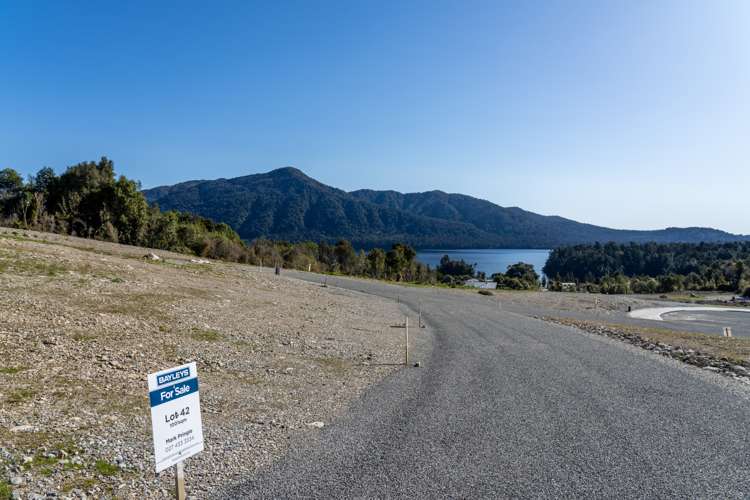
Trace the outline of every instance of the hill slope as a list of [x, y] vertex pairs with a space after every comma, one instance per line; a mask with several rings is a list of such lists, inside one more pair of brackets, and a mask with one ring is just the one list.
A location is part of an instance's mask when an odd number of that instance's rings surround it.
[[472, 247], [549, 248], [561, 245], [596, 241], [637, 242], [649, 241], [666, 242], [733, 241], [749, 238], [707, 228], [672, 228], [656, 231], [617, 230], [586, 224], [555, 216], [544, 216], [513, 207], [507, 208], [469, 196], [438, 191], [404, 194], [393, 191], [362, 190], [349, 193], [323, 184], [290, 167], [269, 172], [230, 179], [192, 181], [145, 190], [146, 199], [164, 209], [187, 211], [229, 224], [246, 240], [261, 237], [291, 240], [335, 240], [344, 237], [359, 246], [388, 245], [399, 240], [420, 247], [468, 248]]

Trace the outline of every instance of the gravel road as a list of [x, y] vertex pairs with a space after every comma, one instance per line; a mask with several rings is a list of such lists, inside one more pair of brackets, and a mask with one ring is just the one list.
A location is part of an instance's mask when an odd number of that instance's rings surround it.
[[[605, 498], [708, 497], [734, 498], [750, 496], [749, 390], [734, 381], [617, 342], [499, 309], [494, 298], [331, 277], [327, 285], [393, 298], [415, 311], [421, 304], [429, 328], [412, 333], [424, 346], [413, 354], [423, 367], [399, 370], [364, 393], [346, 415], [311, 439], [304, 436], [291, 442], [289, 454], [269, 468], [217, 494], [226, 498], [369, 498], [588, 497]], [[295, 275], [306, 280], [322, 279], [302, 272]]]

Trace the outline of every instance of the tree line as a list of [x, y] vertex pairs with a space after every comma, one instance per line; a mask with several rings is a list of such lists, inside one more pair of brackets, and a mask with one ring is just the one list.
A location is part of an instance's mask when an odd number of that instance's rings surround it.
[[577, 288], [600, 293], [664, 293], [682, 291], [722, 291], [740, 293], [750, 296], [750, 242], [721, 243], [619, 244], [614, 243], [577, 245], [558, 248], [552, 251], [543, 269], [550, 281], [550, 289], [562, 289], [564, 282], [575, 283]]
[[103, 156], [99, 162], [85, 162], [69, 167], [59, 176], [47, 166], [26, 180], [15, 170], [8, 168], [0, 170], [0, 225], [42, 231], [191, 254], [204, 257], [256, 265], [260, 264], [321, 272], [330, 272], [384, 279], [425, 283], [437, 283], [437, 272], [416, 260], [416, 251], [408, 245], [397, 243], [387, 250], [375, 248], [367, 252], [355, 250], [349, 241], [342, 240], [335, 244], [307, 242], [295, 243], [257, 239], [247, 245], [229, 225], [191, 214], [174, 211], [161, 211], [157, 205], [149, 205], [141, 191], [140, 184], [123, 176], [116, 177], [113, 161]]
[[174, 211], [163, 212], [156, 206], [149, 206], [141, 192], [139, 183], [122, 176], [116, 177], [113, 162], [104, 156], [99, 162], [85, 162], [69, 167], [59, 176], [49, 167], [43, 168], [25, 181], [15, 170], [7, 168], [0, 171], [0, 225], [84, 237], [125, 244], [142, 246], [228, 260], [240, 260], [245, 248], [237, 235], [227, 224], [218, 224], [204, 218]]
[[[475, 277], [485, 279], [484, 273], [476, 273], [476, 265], [460, 260], [452, 260], [446, 255], [435, 270], [416, 260], [416, 250], [407, 244], [395, 243], [389, 249], [373, 248], [368, 251], [355, 249], [348, 240], [329, 243], [273, 241], [261, 238], [246, 244], [229, 225], [191, 214], [173, 210], [163, 211], [155, 204], [149, 205], [138, 182], [115, 174], [114, 162], [104, 156], [97, 162], [84, 162], [68, 167], [60, 176], [47, 166], [25, 180], [16, 170], [8, 168], [0, 170], [0, 225], [69, 235], [190, 254], [233, 262], [333, 273], [415, 283], [461, 285], [464, 280]], [[509, 267], [506, 273], [498, 273], [491, 276], [501, 288], [530, 289], [538, 287], [538, 276], [530, 265], [520, 263]]]

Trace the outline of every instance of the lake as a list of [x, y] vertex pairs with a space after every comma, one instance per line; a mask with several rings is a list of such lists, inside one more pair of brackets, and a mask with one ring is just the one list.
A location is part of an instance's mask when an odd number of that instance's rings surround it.
[[463, 260], [472, 264], [476, 264], [476, 271], [485, 272], [488, 278], [494, 273], [506, 271], [508, 266], [519, 262], [532, 264], [538, 274], [542, 275], [542, 269], [548, 258], [551, 250], [527, 249], [460, 249], [452, 250], [427, 249], [417, 251], [417, 260], [434, 268], [438, 266], [443, 255], [448, 255], [453, 260]]

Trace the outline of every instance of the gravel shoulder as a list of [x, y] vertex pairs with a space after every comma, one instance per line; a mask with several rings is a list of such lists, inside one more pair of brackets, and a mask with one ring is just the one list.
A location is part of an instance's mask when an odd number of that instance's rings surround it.
[[206, 451], [185, 462], [190, 496], [200, 498], [222, 485], [267, 466], [285, 453], [291, 440], [312, 438], [324, 426], [336, 420], [369, 387], [398, 371], [402, 358], [402, 331], [390, 327], [404, 318], [395, 301], [274, 276], [272, 270], [217, 262], [195, 263], [187, 256], [158, 251], [161, 261], [144, 261], [145, 249], [48, 234], [0, 229], [0, 493], [22, 498], [61, 497], [171, 498], [173, 479], [170, 472], [154, 475], [146, 374], [188, 361], [198, 362]]

